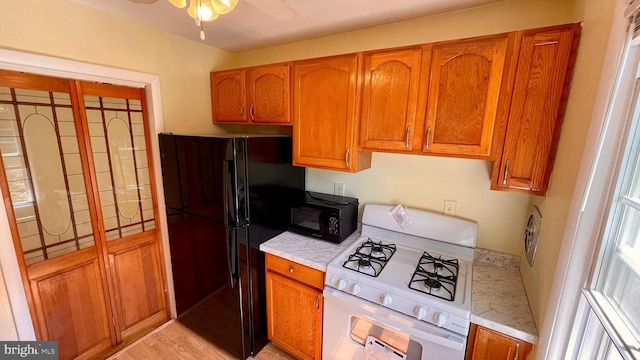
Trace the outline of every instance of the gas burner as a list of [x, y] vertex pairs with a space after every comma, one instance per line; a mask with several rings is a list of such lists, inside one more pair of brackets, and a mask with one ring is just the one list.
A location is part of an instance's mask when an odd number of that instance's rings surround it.
[[440, 298], [450, 301], [455, 300], [456, 284], [459, 266], [457, 259], [449, 260], [431, 256], [428, 252], [424, 252], [417, 265], [409, 284], [409, 288]]
[[371, 261], [367, 259], [359, 259], [358, 262], [358, 266], [363, 267], [370, 267], [371, 265]]
[[368, 238], [356, 249], [356, 253], [364, 256], [374, 258], [385, 262], [389, 261], [396, 250], [396, 244], [385, 244], [381, 242], [375, 242]]
[[354, 253], [356, 254], [349, 255], [348, 259], [344, 262], [343, 267], [360, 273], [374, 277], [378, 276], [386, 264], [386, 261], [382, 260], [378, 258], [372, 257], [358, 253]]
[[343, 267], [355, 271], [374, 277], [377, 277], [395, 252], [396, 248], [396, 244], [385, 244], [381, 242], [375, 242], [368, 238], [358, 246], [353, 254], [349, 255], [348, 259], [344, 262]]
[[441, 288], [442, 284], [438, 281], [434, 279], [430, 278], [426, 278], [428, 279], [424, 279], [424, 285], [432, 289], [437, 289]]

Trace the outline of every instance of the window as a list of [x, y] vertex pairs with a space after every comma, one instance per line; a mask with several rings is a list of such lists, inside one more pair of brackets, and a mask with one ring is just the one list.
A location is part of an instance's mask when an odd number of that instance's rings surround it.
[[[612, 104], [613, 109], [610, 113], [609, 126], [612, 122], [621, 123], [625, 130], [622, 136], [622, 141], [606, 143], [603, 139], [601, 146], [618, 147], [617, 165], [608, 210], [601, 235], [599, 252], [591, 276], [582, 292], [581, 308], [578, 313], [574, 334], [578, 333], [573, 351], [569, 351], [567, 358], [588, 359], [640, 359], [640, 99], [640, 51], [634, 41], [630, 41], [623, 60], [622, 73]], [[637, 14], [636, 21], [640, 18]]]

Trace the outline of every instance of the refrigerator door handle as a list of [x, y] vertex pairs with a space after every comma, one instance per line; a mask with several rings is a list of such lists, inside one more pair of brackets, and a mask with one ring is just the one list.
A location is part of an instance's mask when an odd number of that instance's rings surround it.
[[224, 225], [225, 229], [229, 229], [236, 226], [236, 225], [233, 221], [229, 221], [229, 216], [233, 208], [233, 204], [228, 204], [234, 200], [232, 194], [233, 190], [231, 187], [231, 170], [229, 164], [230, 160], [224, 160], [224, 174], [222, 182], [222, 191], [224, 199], [223, 203], [224, 207]]
[[[236, 141], [232, 141], [232, 148], [233, 156], [231, 173], [232, 179], [232, 191], [231, 195], [233, 196], [233, 217], [235, 218], [234, 227], [238, 227], [239, 223], [240, 216], [239, 201], [239, 184], [238, 179], [237, 148]], [[247, 189], [243, 189], [244, 192]]]
[[227, 256], [228, 261], [227, 263], [229, 272], [230, 280], [230, 284], [232, 288], [236, 287], [238, 275], [237, 246], [238, 248], [237, 239], [237, 228], [231, 228], [227, 230], [226, 238]]

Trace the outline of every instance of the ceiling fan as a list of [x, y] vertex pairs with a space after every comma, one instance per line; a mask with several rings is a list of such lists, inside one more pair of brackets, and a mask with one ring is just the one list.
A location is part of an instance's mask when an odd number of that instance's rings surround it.
[[[200, 27], [200, 39], [205, 41], [205, 34], [202, 22], [207, 21], [212, 21], [218, 18], [220, 14], [225, 14], [234, 9], [238, 2], [238, 0], [190, 0], [187, 12], [195, 21], [196, 26]], [[183, 8], [187, 7], [187, 0], [167, 0], [178, 8]], [[159, 0], [128, 0], [134, 3], [143, 4], [153, 4]]]
[[[287, 20], [293, 18], [298, 12], [284, 0], [245, 0], [249, 3], [271, 17], [281, 21]], [[230, 12], [238, 1], [236, 0], [218, 0], [213, 2], [214, 6], [218, 3], [226, 4], [232, 8], [226, 12]], [[187, 0], [168, 0], [174, 5], [180, 8], [186, 7]], [[154, 4], [159, 0], [128, 0], [131, 2], [141, 4]], [[190, 0], [195, 5], [199, 1], [197, 0]], [[209, 3], [213, 1], [210, 0], [208, 1], [203, 1], [203, 3]], [[203, 20], [207, 22], [211, 20]]]

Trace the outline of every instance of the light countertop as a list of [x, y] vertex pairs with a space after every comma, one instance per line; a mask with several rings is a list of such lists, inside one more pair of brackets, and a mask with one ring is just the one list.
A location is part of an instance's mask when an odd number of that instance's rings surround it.
[[[535, 344], [538, 338], [536, 329], [523, 286], [519, 271], [520, 262], [518, 257], [477, 249], [473, 270], [471, 322], [515, 338]], [[325, 272], [328, 264], [341, 252], [361, 235], [358, 230], [341, 243], [336, 244], [293, 233], [287, 231], [260, 245], [260, 250], [310, 267]]]
[[520, 261], [518, 257], [493, 252], [481, 249], [476, 249], [476, 253], [473, 270], [472, 295], [472, 307], [471, 322], [521, 340], [536, 344], [538, 339], [536, 327], [530, 309], [519, 271]]
[[352, 234], [341, 243], [337, 244], [313, 238], [287, 231], [261, 244], [259, 248], [263, 252], [278, 256], [315, 269], [325, 272], [328, 264], [360, 236], [359, 230]]

